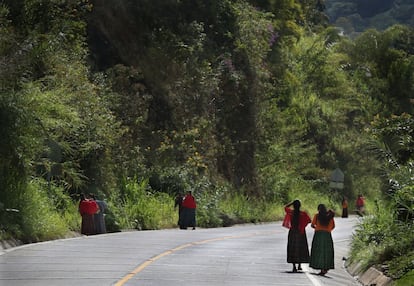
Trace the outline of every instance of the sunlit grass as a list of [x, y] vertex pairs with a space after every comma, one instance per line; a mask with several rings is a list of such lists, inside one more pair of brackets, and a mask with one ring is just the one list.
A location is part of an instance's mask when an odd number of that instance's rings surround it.
[[132, 180], [126, 182], [124, 189], [124, 194], [121, 196], [118, 195], [111, 198], [110, 207], [115, 215], [119, 224], [122, 229], [155, 229], [168, 228], [177, 224], [177, 215], [174, 209], [174, 200], [168, 195], [164, 193], [152, 193], [147, 191], [147, 182], [145, 181], [140, 182]]
[[24, 194], [20, 200], [20, 209], [19, 211], [22, 222], [21, 226], [22, 228], [22, 235], [21, 239], [32, 242], [35, 241], [43, 241], [57, 238], [65, 236], [68, 231], [68, 226], [65, 221], [56, 208], [52, 199], [48, 197], [47, 191], [42, 183], [37, 181], [33, 181], [28, 186]]
[[[360, 263], [362, 271], [372, 266], [380, 266], [385, 265], [388, 269], [386, 274], [392, 278], [397, 280], [401, 278], [405, 281], [412, 279], [412, 274], [409, 274], [414, 267], [414, 238], [412, 235], [414, 231], [414, 227], [413, 223], [400, 221], [395, 218], [392, 206], [378, 200], [375, 207], [375, 215], [365, 216], [357, 228], [351, 246], [351, 253], [349, 263]], [[412, 285], [410, 284], [395, 284], [398, 285]]]

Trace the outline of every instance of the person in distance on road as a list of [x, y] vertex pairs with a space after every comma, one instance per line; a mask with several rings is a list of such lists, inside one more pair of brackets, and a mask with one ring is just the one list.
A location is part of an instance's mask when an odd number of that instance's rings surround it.
[[90, 235], [96, 234], [95, 227], [94, 218], [94, 214], [98, 212], [99, 208], [96, 202], [88, 196], [83, 194], [82, 193], [81, 198], [79, 204], [79, 212], [82, 218], [81, 225], [81, 234]]
[[359, 194], [356, 201], [356, 206], [357, 214], [361, 216], [363, 216], [365, 213], [365, 199], [362, 194]]
[[[309, 254], [307, 238], [305, 230], [306, 226], [311, 222], [309, 215], [305, 212], [300, 210], [301, 204], [300, 200], [294, 200], [294, 201], [284, 206], [285, 211], [286, 215], [283, 225], [289, 229], [288, 237], [287, 252], [287, 262], [293, 264], [292, 272], [295, 273], [299, 271], [297, 270], [302, 270], [301, 263], [309, 263]], [[293, 205], [293, 209], [289, 208]]]
[[342, 218], [348, 218], [348, 202], [346, 197], [344, 196], [343, 195], [342, 204]]
[[94, 194], [90, 194], [90, 197], [97, 203], [99, 210], [94, 215], [95, 233], [98, 234], [102, 234], [106, 233], [105, 213], [107, 211], [108, 207], [105, 201], [101, 200], [98, 200]]
[[333, 241], [331, 233], [334, 228], [335, 228], [334, 213], [332, 210], [328, 210], [324, 204], [320, 204], [318, 207], [318, 213], [314, 215], [311, 225], [315, 230], [314, 236], [312, 242], [310, 262], [309, 266], [315, 269], [319, 269], [321, 271], [317, 275], [325, 275], [329, 269], [334, 269], [334, 250]]
[[182, 204], [183, 210], [182, 220], [182, 224], [180, 225], [180, 229], [187, 229], [187, 227], [192, 227], [193, 230], [195, 230], [196, 224], [196, 202], [194, 196], [193, 196], [191, 191], [188, 191], [184, 197]]

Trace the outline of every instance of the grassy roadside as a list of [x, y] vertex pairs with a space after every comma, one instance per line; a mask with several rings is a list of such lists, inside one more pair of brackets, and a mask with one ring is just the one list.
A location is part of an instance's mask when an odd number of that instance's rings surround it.
[[383, 202], [378, 201], [371, 205], [369, 213], [373, 214], [365, 217], [357, 228], [351, 246], [351, 250], [349, 264], [358, 263], [362, 271], [366, 270], [371, 267], [373, 267], [381, 271], [387, 276], [393, 279], [393, 285], [403, 286], [414, 285], [414, 275], [413, 271], [414, 267], [414, 222], [403, 222], [397, 219], [394, 211], [390, 205]]
[[[65, 237], [69, 232], [80, 232], [81, 217], [78, 212], [78, 201], [66, 196], [60, 188], [49, 188], [43, 181], [33, 181], [22, 195], [22, 199], [16, 199], [15, 212], [8, 211], [8, 206], [0, 206], [1, 217], [0, 222], [0, 240], [17, 239], [25, 243], [44, 241]], [[318, 203], [325, 203], [331, 208], [339, 210], [339, 202], [334, 202], [326, 196], [322, 196], [315, 191], [299, 186], [289, 191], [284, 199], [253, 199], [241, 194], [231, 193], [225, 190], [198, 190], [194, 192], [198, 203], [197, 214], [197, 224], [201, 227], [215, 227], [226, 226], [238, 223], [267, 222], [281, 220], [284, 215], [283, 205], [297, 198], [302, 201], [302, 209], [306, 211], [311, 215], [316, 212]], [[147, 181], [137, 181], [131, 180], [126, 182], [122, 190], [107, 198], [103, 198], [110, 208], [106, 214], [106, 222], [108, 231], [112, 232], [124, 229], [137, 229], [141, 230], [175, 228], [179, 215], [174, 207], [174, 195], [161, 192], [154, 192], [149, 190]]]

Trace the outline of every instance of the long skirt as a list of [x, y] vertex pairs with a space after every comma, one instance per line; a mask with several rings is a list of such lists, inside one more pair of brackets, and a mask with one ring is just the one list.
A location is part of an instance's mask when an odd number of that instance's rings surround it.
[[307, 238], [306, 233], [300, 233], [300, 231], [296, 229], [290, 229], [288, 234], [287, 255], [287, 262], [290, 263], [308, 263], [309, 261], [309, 254]]
[[348, 208], [343, 208], [342, 211], [342, 218], [347, 218], [348, 216]]
[[311, 252], [310, 262], [309, 266], [315, 269], [319, 269], [323, 270], [334, 269], [334, 249], [332, 237], [330, 232], [324, 231], [316, 231], [313, 238]]
[[183, 207], [180, 206], [178, 212], [178, 221], [177, 223], [180, 228], [181, 228], [181, 227], [183, 224]]
[[181, 229], [185, 229], [188, 227], [196, 227], [196, 209], [189, 208], [185, 208], [185, 206], [182, 211], [182, 218], [180, 226]]
[[96, 234], [102, 234], [106, 233], [106, 229], [105, 218], [103, 213], [96, 213], [98, 214], [94, 214], [94, 218], [95, 230]]
[[94, 216], [92, 215], [86, 214], [82, 214], [81, 230], [81, 234], [90, 235], [96, 234], [94, 219]]

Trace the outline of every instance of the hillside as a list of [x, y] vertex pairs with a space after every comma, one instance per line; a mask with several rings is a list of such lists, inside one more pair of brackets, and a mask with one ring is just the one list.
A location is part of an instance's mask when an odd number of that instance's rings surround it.
[[355, 36], [369, 28], [374, 28], [380, 30], [384, 30], [395, 24], [402, 24], [414, 27], [414, 1], [410, 0], [377, 0], [373, 1], [367, 0], [350, 0], [344, 1], [328, 0], [325, 2], [326, 8], [326, 13], [328, 14], [330, 22], [336, 26], [341, 27], [347, 35]]
[[[123, 0], [4, 0], [0, 6], [0, 184], [0, 239], [16, 238], [24, 242], [42, 241], [62, 237], [69, 231], [80, 232], [79, 198], [86, 194], [92, 194], [108, 203], [107, 229], [157, 229], [177, 226], [177, 214], [173, 202], [178, 193], [193, 191], [198, 203], [197, 225], [203, 227], [225, 226], [240, 222], [262, 222], [281, 218], [286, 202], [299, 198], [311, 213], [322, 203], [337, 211], [344, 195], [352, 202], [361, 192], [367, 199], [367, 211], [373, 215], [355, 239], [355, 260], [365, 260], [363, 266], [388, 264], [393, 279], [399, 279], [410, 271], [414, 255], [412, 236], [414, 209], [414, 177], [411, 172], [414, 159], [414, 79], [413, 29], [409, 26], [395, 25], [383, 30], [360, 31], [379, 20], [386, 28], [412, 8], [409, 2], [377, 2], [374, 13], [365, 2], [331, 2], [326, 5], [336, 23], [343, 22], [347, 32], [356, 38], [338, 35], [337, 29], [329, 26], [320, 1], [256, 0], [218, 0], [204, 1], [182, 0]], [[345, 173], [343, 190], [330, 189], [330, 173], [338, 167]], [[406, 254], [406, 260], [399, 264], [402, 253]], [[387, 14], [391, 20], [382, 20]]]

